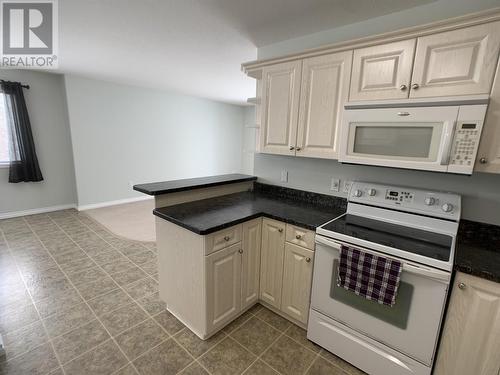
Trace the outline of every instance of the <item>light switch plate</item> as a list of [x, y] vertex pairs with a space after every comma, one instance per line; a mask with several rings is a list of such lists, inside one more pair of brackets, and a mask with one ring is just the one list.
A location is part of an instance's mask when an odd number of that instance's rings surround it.
[[336, 178], [332, 178], [331, 180], [331, 184], [330, 189], [332, 191], [339, 192], [340, 188], [340, 179]]
[[281, 182], [288, 182], [288, 171], [284, 169], [282, 170], [281, 171]]

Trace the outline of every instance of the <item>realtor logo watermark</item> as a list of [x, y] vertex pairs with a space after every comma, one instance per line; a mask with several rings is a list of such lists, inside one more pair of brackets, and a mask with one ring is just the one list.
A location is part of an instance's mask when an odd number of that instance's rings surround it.
[[56, 69], [58, 65], [58, 35], [57, 0], [0, 0], [0, 17], [2, 24], [1, 28], [0, 67], [4, 68], [29, 69]]

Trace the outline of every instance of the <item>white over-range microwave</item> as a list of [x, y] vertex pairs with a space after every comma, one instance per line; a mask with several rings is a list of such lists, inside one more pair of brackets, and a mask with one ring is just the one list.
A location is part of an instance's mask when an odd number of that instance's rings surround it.
[[488, 101], [488, 96], [463, 99], [414, 101], [385, 102], [367, 102], [347, 103], [344, 108], [340, 139], [339, 162], [350, 163], [463, 174], [472, 174], [477, 153]]

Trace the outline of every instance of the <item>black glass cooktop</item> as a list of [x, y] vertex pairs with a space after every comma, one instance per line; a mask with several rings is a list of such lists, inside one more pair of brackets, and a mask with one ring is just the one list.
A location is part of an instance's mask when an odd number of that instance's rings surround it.
[[426, 231], [409, 227], [392, 224], [377, 220], [370, 219], [354, 215], [345, 214], [337, 219], [323, 226], [323, 229], [386, 246], [435, 259], [442, 261], [449, 261], [452, 243], [452, 237], [447, 235]]

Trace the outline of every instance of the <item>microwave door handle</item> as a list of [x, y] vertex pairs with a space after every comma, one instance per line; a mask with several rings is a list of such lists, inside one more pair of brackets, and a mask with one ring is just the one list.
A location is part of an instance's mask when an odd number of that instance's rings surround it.
[[443, 165], [448, 165], [449, 163], [451, 149], [454, 137], [456, 121], [453, 121], [445, 127], [445, 131], [443, 147], [440, 164]]

